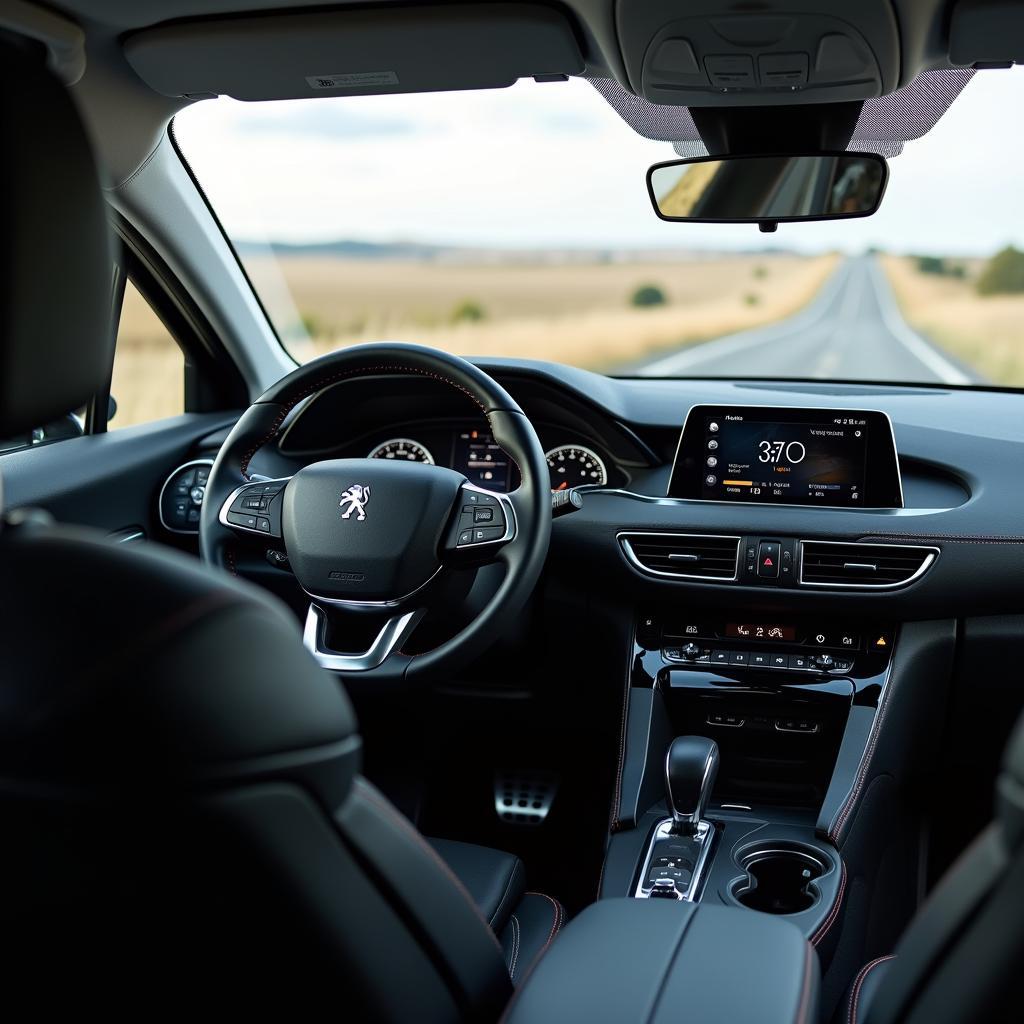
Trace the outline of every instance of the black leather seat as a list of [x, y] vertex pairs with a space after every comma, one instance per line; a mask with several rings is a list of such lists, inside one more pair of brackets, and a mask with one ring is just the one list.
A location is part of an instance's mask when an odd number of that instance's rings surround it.
[[1007, 747], [996, 789], [996, 814], [993, 823], [981, 833], [940, 882], [907, 929], [894, 952], [868, 962], [855, 978], [835, 1024], [893, 1024], [897, 1022], [941, 1023], [1020, 1020], [1024, 1014], [1024, 832], [1024, 720], [1022, 716]]
[[[229, 1003], [234, 1010], [263, 1009], [279, 997], [295, 1006], [331, 1005], [345, 1020], [496, 1021], [518, 982], [555, 936], [564, 916], [556, 901], [524, 890], [523, 864], [504, 853], [438, 840], [432, 846], [360, 774], [360, 739], [351, 706], [336, 679], [320, 670], [301, 645], [298, 627], [284, 607], [264, 593], [158, 546], [119, 546], [85, 532], [9, 515], [0, 530], [0, 876], [6, 997], [30, 994], [37, 1008], [56, 1002], [122, 1012]], [[12, 436], [78, 407], [103, 384], [110, 368], [110, 251], [97, 173], [77, 111], [47, 70], [40, 49], [0, 38], [0, 128], [9, 145], [2, 161], [0, 436]]]

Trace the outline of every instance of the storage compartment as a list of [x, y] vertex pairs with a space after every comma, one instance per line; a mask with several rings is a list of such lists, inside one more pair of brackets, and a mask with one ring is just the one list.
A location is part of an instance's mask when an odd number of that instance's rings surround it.
[[847, 679], [837, 678], [804, 684], [799, 674], [778, 673], [778, 683], [770, 677], [756, 686], [706, 671], [671, 671], [669, 687], [662, 689], [672, 735], [705, 735], [718, 742], [721, 761], [712, 804], [773, 805], [819, 810], [833, 772], [855, 685]]
[[820, 895], [811, 885], [826, 872], [827, 868], [817, 851], [799, 844], [775, 844], [751, 846], [738, 857], [740, 865], [747, 873], [746, 878], [734, 884], [732, 894], [739, 903], [750, 909], [774, 915], [796, 914], [811, 909], [820, 901]]
[[664, 900], [619, 899], [593, 903], [563, 929], [518, 992], [505, 1017], [506, 1024], [563, 1024], [567, 1021], [610, 1022], [645, 1021], [649, 1024], [673, 1024], [678, 1021], [816, 1021], [819, 977], [818, 958], [799, 930], [790, 921], [733, 908]]

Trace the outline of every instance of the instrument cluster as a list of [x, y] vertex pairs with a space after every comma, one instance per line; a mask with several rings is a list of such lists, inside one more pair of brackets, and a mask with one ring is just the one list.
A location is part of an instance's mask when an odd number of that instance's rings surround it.
[[[514, 470], [504, 452], [487, 431], [465, 427], [440, 434], [432, 429], [430, 440], [406, 436], [388, 437], [374, 444], [366, 454], [370, 458], [393, 459], [448, 466], [464, 474], [472, 484], [503, 493], [515, 487]], [[551, 489], [556, 492], [583, 485], [606, 486], [610, 483], [609, 459], [588, 446], [576, 443], [562, 443], [549, 448], [546, 453]]]

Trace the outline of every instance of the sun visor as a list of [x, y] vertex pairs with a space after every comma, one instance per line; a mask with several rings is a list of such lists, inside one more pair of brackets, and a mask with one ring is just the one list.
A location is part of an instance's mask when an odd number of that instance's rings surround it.
[[980, 68], [1007, 67], [1015, 63], [1024, 63], [1024, 6], [1017, 0], [960, 0], [953, 9], [950, 26], [950, 63]]
[[481, 5], [399, 7], [177, 22], [151, 28], [130, 36], [124, 44], [127, 60], [149, 87], [168, 97], [223, 95], [250, 101], [328, 96], [441, 91], [507, 87], [520, 78], [574, 75], [583, 72], [584, 62], [571, 23], [555, 9], [534, 4], [490, 3]]

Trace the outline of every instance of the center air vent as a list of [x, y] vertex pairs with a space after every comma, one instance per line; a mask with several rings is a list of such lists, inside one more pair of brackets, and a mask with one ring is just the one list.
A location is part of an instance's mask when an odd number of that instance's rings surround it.
[[737, 562], [740, 538], [733, 536], [697, 535], [670, 533], [622, 533], [619, 538], [626, 556], [635, 567], [650, 575], [666, 577], [731, 581], [737, 579]]
[[800, 584], [825, 587], [890, 589], [902, 586], [921, 576], [934, 562], [938, 554], [938, 548], [918, 546], [905, 546], [881, 544], [805, 541], [801, 543], [802, 551]]

